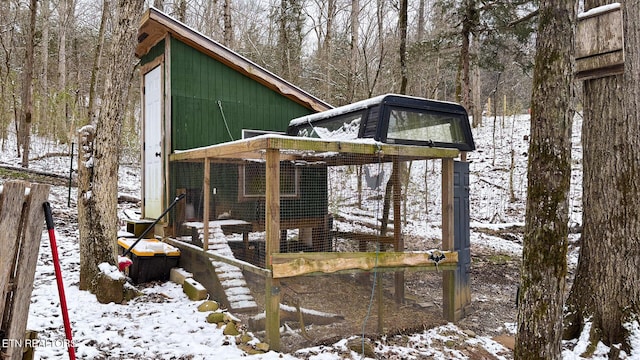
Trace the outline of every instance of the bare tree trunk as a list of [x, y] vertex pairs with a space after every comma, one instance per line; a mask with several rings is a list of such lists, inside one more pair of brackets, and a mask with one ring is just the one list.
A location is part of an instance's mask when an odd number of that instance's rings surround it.
[[417, 35], [416, 39], [419, 43], [420, 42], [424, 39], [425, 25], [425, 0], [419, 0], [418, 12], [417, 29]]
[[[367, 85], [368, 97], [371, 97], [375, 91], [382, 70], [383, 64], [385, 57], [384, 36], [383, 32], [384, 32], [385, 11], [384, 8], [385, 0], [376, 0], [376, 15], [377, 35], [378, 39], [377, 43], [378, 55], [378, 59], [374, 74], [373, 79], [369, 80], [368, 71], [367, 72]], [[368, 64], [369, 62], [365, 57], [365, 63]], [[366, 57], [366, 51], [365, 54]]]
[[481, 85], [480, 68], [478, 62], [478, 57], [480, 53], [480, 46], [478, 37], [474, 36], [472, 45], [474, 61], [471, 62], [471, 90], [472, 100], [470, 104], [470, 110], [473, 117], [472, 125], [474, 128], [482, 125], [482, 117], [481, 94]]
[[[67, 78], [68, 74], [67, 61], [67, 42], [69, 31], [75, 15], [75, 0], [63, 0], [58, 4], [59, 22], [59, 41], [58, 64], [58, 94], [64, 94], [68, 92], [68, 82]], [[62, 108], [57, 110], [54, 121], [57, 123], [62, 122], [64, 131], [60, 131], [60, 135], [64, 134], [63, 141], [69, 141], [68, 135], [72, 130], [69, 123], [70, 113], [69, 98], [63, 95]]]
[[37, 9], [37, 0], [30, 0], [29, 10], [30, 12], [30, 19], [25, 47], [24, 73], [23, 74], [22, 93], [21, 130], [20, 134], [21, 138], [20, 142], [22, 147], [22, 157], [21, 166], [25, 168], [29, 167], [29, 156], [31, 129], [33, 107], [32, 105], [34, 54], [35, 42], [34, 38], [35, 32]]
[[567, 268], [566, 258], [568, 242], [568, 202], [571, 174], [571, 132], [574, 113], [573, 104], [573, 39], [576, 15], [575, 2], [571, 0], [542, 0], [540, 4], [532, 98], [531, 133], [528, 170], [528, 184], [518, 321], [514, 359], [561, 359], [563, 322], [562, 317], [566, 284]]
[[301, 0], [281, 0], [280, 5], [279, 21], [278, 46], [281, 52], [280, 65], [281, 74], [288, 80], [294, 83], [297, 83], [301, 74], [301, 64], [302, 42], [303, 35], [302, 30], [303, 25]]
[[360, 7], [359, 0], [351, 0], [351, 8], [350, 27], [351, 31], [349, 65], [349, 75], [347, 83], [347, 103], [352, 103], [355, 99], [357, 75], [358, 60], [359, 26], [359, 19]]
[[408, 79], [407, 68], [407, 49], [406, 51], [407, 43], [407, 28], [408, 6], [408, 0], [400, 0], [399, 20], [398, 23], [400, 35], [400, 46], [399, 46], [401, 81], [400, 94], [406, 94], [407, 90]]
[[178, 3], [176, 11], [176, 16], [178, 20], [184, 23], [186, 23], [187, 4], [186, 0], [180, 0]]
[[[117, 212], [117, 183], [119, 150], [121, 146], [120, 135], [129, 91], [134, 69], [133, 53], [136, 42], [137, 28], [143, 8], [144, 0], [119, 0], [114, 11], [116, 18], [110, 50], [107, 58], [106, 73], [110, 75], [105, 80], [100, 116], [94, 131], [91, 125], [83, 128], [89, 140], [91, 132], [95, 131], [95, 138], [93, 142], [81, 145], [85, 152], [79, 152], [79, 176], [78, 213], [80, 237], [80, 288], [92, 290], [101, 302], [122, 301], [123, 296], [122, 292], [112, 291], [105, 289], [111, 283], [105, 283], [98, 266], [102, 263], [116, 264]], [[81, 144], [84, 137], [81, 132]]]
[[470, 91], [470, 59], [471, 55], [470, 51], [471, 37], [477, 26], [479, 19], [479, 12], [476, 6], [476, 0], [464, 0], [462, 6], [463, 17], [462, 22], [462, 43], [460, 51], [460, 55], [457, 75], [456, 80], [456, 93], [457, 101], [469, 111], [471, 104]]
[[108, 20], [108, 16], [110, 13], [110, 0], [104, 0], [100, 25], [98, 35], [97, 43], [94, 55], [89, 88], [88, 111], [88, 119], [89, 123], [95, 123], [96, 111], [95, 107], [96, 99], [96, 90], [97, 80], [100, 74], [100, 70], [102, 61], [102, 53], [104, 42], [106, 24]]
[[326, 35], [322, 46], [323, 52], [323, 63], [326, 67], [325, 71], [326, 75], [325, 80], [326, 90], [325, 99], [329, 101], [332, 99], [332, 91], [333, 87], [332, 82], [332, 68], [331, 63], [333, 47], [333, 42], [334, 32], [333, 25], [336, 8], [336, 0], [327, 0]]
[[223, 8], [224, 30], [224, 45], [228, 47], [232, 47], [233, 39], [232, 19], [231, 16], [231, 0], [224, 0]]
[[[583, 228], [579, 260], [574, 283], [567, 301], [566, 338], [576, 338], [588, 320], [592, 322], [590, 338], [594, 343], [601, 339], [606, 345], [619, 344], [629, 354], [630, 347], [629, 330], [625, 325], [638, 320], [640, 316], [640, 211], [640, 185], [637, 179], [640, 168], [640, 81], [638, 75], [640, 68], [640, 25], [637, 20], [640, 16], [640, 3], [636, 1], [622, 1], [625, 61], [623, 74], [584, 81], [583, 164]], [[599, 0], [584, 1], [586, 10], [609, 2]], [[619, 358], [619, 349], [615, 346], [611, 346], [610, 358]]]
[[[42, 99], [43, 105], [41, 103], [40, 120], [40, 124], [47, 124], [47, 130], [51, 131], [50, 122], [48, 118], [49, 114], [49, 86], [48, 81], [49, 53], [50, 31], [50, 17], [51, 13], [50, 6], [50, 0], [42, 0], [41, 12], [42, 14], [42, 40], [41, 55], [42, 59], [41, 88]], [[50, 135], [55, 135], [51, 133]]]

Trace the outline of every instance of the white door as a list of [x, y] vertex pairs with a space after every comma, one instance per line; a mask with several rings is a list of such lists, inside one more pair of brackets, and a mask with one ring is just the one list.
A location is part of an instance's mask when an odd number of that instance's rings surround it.
[[144, 75], [144, 176], [144, 205], [143, 214], [145, 218], [156, 218], [160, 216], [162, 212], [163, 175], [162, 132], [162, 83], [161, 70], [162, 66], [158, 66]]

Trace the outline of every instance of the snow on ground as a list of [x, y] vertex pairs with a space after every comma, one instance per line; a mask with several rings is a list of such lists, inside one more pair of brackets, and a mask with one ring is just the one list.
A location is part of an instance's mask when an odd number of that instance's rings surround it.
[[[56, 233], [73, 335], [78, 357], [85, 359], [234, 359], [248, 356], [235, 345], [235, 339], [222, 335], [222, 330], [205, 321], [206, 314], [197, 311], [198, 302], [190, 301], [179, 286], [170, 282], [162, 284], [150, 284], [142, 289], [143, 295], [125, 304], [99, 304], [93, 295], [78, 289], [79, 273], [78, 232], [75, 216], [76, 190], [71, 190], [71, 207], [67, 207], [69, 191], [64, 187], [53, 187], [50, 197], [56, 224]], [[485, 118], [483, 127], [473, 130], [478, 150], [469, 154], [471, 173], [471, 190], [472, 246], [487, 248], [499, 253], [518, 255], [522, 252], [521, 237], [514, 241], [487, 234], [482, 229], [496, 230], [523, 226], [529, 126], [529, 116], [514, 116], [505, 118]], [[36, 348], [36, 359], [66, 359], [65, 337], [47, 232], [43, 232], [27, 328], [38, 331], [42, 346]], [[466, 357], [450, 344], [480, 347], [497, 359], [511, 359], [511, 353], [501, 345], [481, 334], [469, 334], [452, 323], [409, 336], [405, 346], [392, 345], [383, 338], [375, 343], [376, 357], [387, 359], [462, 359]], [[300, 350], [293, 354], [270, 353], [251, 356], [256, 359], [312, 359], [316, 360], [364, 357], [347, 349], [346, 339], [329, 346], [321, 346]], [[577, 115], [574, 130], [574, 156], [571, 196], [571, 226], [581, 223], [581, 161], [580, 134], [581, 118]], [[441, 231], [438, 224], [439, 208], [409, 220], [407, 228], [412, 234], [420, 234], [425, 240], [437, 238]], [[120, 172], [119, 186], [122, 193], [140, 197], [139, 171], [136, 166], [122, 166]], [[31, 162], [31, 168], [69, 174], [69, 157], [53, 157]], [[588, 332], [578, 340], [565, 343], [564, 359], [580, 359], [588, 343]], [[49, 141], [33, 141], [33, 156], [55, 151], [69, 152], [68, 146], [55, 144]], [[15, 140], [11, 137], [0, 156], [0, 164], [18, 165], [20, 161], [14, 150]], [[592, 359], [605, 359], [608, 349], [600, 343]], [[427, 194], [433, 204], [438, 201], [439, 185], [435, 185]], [[415, 170], [416, 174], [438, 171], [438, 163]], [[630, 325], [636, 340], [640, 337], [637, 323]], [[574, 250], [570, 255], [570, 263], [576, 264], [577, 254]], [[515, 334], [515, 324], [504, 325]], [[640, 349], [639, 345], [629, 358], [634, 357]], [[580, 236], [571, 235], [573, 243]]]

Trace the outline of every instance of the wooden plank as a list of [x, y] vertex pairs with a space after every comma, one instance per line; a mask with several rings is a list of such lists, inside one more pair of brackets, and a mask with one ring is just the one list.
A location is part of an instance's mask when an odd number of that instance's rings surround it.
[[[6, 338], [20, 340], [24, 339], [34, 278], [40, 243], [44, 227], [44, 211], [42, 206], [47, 200], [50, 186], [41, 184], [32, 184], [23, 212], [22, 232], [20, 236], [19, 252], [20, 256], [16, 268], [16, 273], [13, 281], [16, 286], [10, 306]], [[10, 347], [6, 351], [7, 358], [11, 360], [17, 360], [22, 358], [22, 348]]]
[[[387, 252], [376, 253], [372, 252], [367, 253], [359, 252], [328, 252], [324, 253], [296, 253], [272, 254], [272, 272], [274, 278], [283, 278], [320, 273], [327, 274], [350, 270], [370, 271], [376, 268], [409, 268], [413, 267], [436, 268], [436, 263], [430, 258], [431, 252], [413, 252], [409, 253]], [[446, 265], [457, 264], [458, 258], [457, 252], [442, 252], [444, 258], [437, 265]]]
[[186, 249], [196, 251], [206, 257], [210, 259], [226, 263], [235, 266], [239, 268], [243, 271], [247, 271], [260, 276], [267, 277], [271, 277], [271, 271], [254, 265], [250, 263], [233, 258], [226, 257], [218, 254], [214, 254], [209, 252], [202, 252], [202, 249], [198, 246], [175, 239], [171, 238], [167, 238], [163, 240], [169, 244], [179, 248], [180, 249]]
[[9, 181], [4, 184], [2, 192], [0, 194], [0, 248], [3, 254], [0, 258], [0, 324], [3, 324], [3, 316], [8, 293], [9, 293], [9, 280], [14, 269], [17, 246], [19, 239], [20, 216], [16, 215], [21, 213], [25, 197], [25, 193], [26, 183], [19, 181]]
[[609, 7], [607, 11], [596, 12], [591, 16], [580, 16], [578, 20], [576, 39], [575, 58], [579, 59], [598, 55], [615, 51], [623, 50], [624, 43], [623, 34], [623, 21], [621, 8]]
[[341, 141], [273, 135], [268, 137], [268, 147], [272, 148], [322, 152], [328, 152], [360, 154], [372, 154], [374, 155], [383, 154], [387, 156], [412, 156], [428, 158], [455, 158], [460, 154], [458, 149], [435, 148], [420, 146], [400, 145], [381, 143], [366, 143], [361, 141]]
[[170, 155], [170, 160], [172, 161], [195, 160], [207, 158], [244, 158], [245, 153], [253, 153], [267, 148], [266, 135], [251, 138], [233, 141], [221, 144], [212, 145], [183, 151], [178, 151]]
[[[273, 263], [273, 256], [279, 252], [280, 244], [280, 151], [276, 149], [268, 149], [266, 155], [266, 166], [265, 203], [266, 207], [265, 212], [266, 260], [265, 258], [266, 267], [271, 270]], [[278, 352], [280, 349], [280, 335], [279, 331], [280, 323], [280, 287], [279, 280], [268, 276], [265, 282], [265, 291], [266, 337], [271, 349]]]

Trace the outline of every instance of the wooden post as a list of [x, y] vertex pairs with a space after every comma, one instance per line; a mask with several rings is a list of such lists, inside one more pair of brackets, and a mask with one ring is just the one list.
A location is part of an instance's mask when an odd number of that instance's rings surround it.
[[[266, 257], [265, 261], [268, 269], [272, 270], [273, 259], [272, 254], [279, 252], [280, 246], [280, 153], [278, 149], [267, 149], [266, 157], [265, 186], [265, 200], [266, 204], [265, 215]], [[267, 341], [271, 350], [280, 351], [280, 335], [279, 331], [280, 323], [280, 283], [279, 279], [274, 279], [272, 274], [266, 278], [265, 301], [266, 323], [265, 327]]]
[[204, 162], [203, 189], [203, 251], [208, 251], [209, 230], [210, 208], [210, 159], [205, 157]]
[[[396, 252], [404, 252], [404, 240], [402, 236], [402, 225], [401, 221], [402, 217], [401, 212], [401, 192], [402, 188], [400, 170], [400, 164], [396, 157], [393, 161], [393, 200], [394, 222], [394, 243], [395, 241], [394, 250]], [[399, 271], [394, 273], [394, 282], [395, 288], [394, 295], [396, 304], [401, 304], [404, 302], [405, 292], [405, 284], [404, 271]]]
[[[452, 158], [442, 158], [442, 250], [447, 251], [454, 251], [454, 246], [454, 162]], [[443, 273], [443, 315], [446, 320], [451, 321], [456, 321], [456, 301], [455, 296], [456, 292], [455, 285], [455, 271], [445, 270]]]

